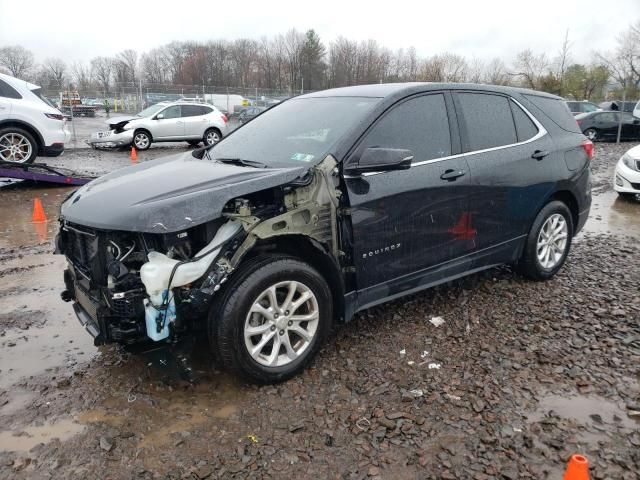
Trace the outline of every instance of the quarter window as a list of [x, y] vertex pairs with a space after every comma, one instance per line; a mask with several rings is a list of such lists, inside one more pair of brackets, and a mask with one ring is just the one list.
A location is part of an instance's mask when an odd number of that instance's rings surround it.
[[451, 155], [451, 142], [447, 111], [444, 96], [440, 94], [422, 96], [408, 100], [396, 106], [379, 121], [367, 135], [359, 149], [360, 152], [369, 147], [375, 147], [407, 149], [412, 151], [415, 162], [444, 157]]
[[512, 111], [517, 133], [518, 141], [522, 142], [530, 139], [538, 133], [538, 129], [529, 116], [514, 102], [510, 101]]
[[517, 136], [509, 101], [506, 97], [496, 95], [480, 93], [458, 93], [457, 98], [462, 111], [462, 120], [464, 124], [466, 133], [466, 151], [475, 151], [517, 143]]

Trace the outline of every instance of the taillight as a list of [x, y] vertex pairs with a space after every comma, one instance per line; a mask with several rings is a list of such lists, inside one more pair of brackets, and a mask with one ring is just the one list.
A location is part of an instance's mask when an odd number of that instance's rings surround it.
[[581, 125], [582, 121], [583, 120], [576, 120], [577, 124], [580, 125]]
[[51, 118], [49, 119], [60, 120], [60, 121], [64, 120], [64, 116], [61, 114], [44, 113], [46, 117]]
[[228, 119], [226, 115], [222, 114], [221, 113], [222, 121], [223, 119], [224, 123], [227, 123], [228, 121]]
[[592, 141], [588, 139], [584, 139], [582, 143], [582, 146], [589, 160], [592, 160], [594, 153], [594, 145]]

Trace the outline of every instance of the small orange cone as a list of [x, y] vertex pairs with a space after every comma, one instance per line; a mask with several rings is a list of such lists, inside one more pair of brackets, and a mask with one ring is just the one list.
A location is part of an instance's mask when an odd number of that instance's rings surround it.
[[46, 222], [47, 218], [45, 213], [40, 199], [37, 196], [34, 200], [34, 205], [33, 209], [32, 222], [37, 223]]
[[590, 480], [589, 471], [589, 466], [588, 459], [582, 455], [575, 454], [570, 457], [563, 479], [564, 480]]
[[134, 146], [131, 147], [130, 158], [132, 163], [136, 163], [138, 158], [137, 157], [137, 152]]

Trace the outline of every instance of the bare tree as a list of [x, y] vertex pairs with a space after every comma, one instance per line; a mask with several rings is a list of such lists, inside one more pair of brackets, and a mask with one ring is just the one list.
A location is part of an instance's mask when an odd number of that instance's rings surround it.
[[32, 52], [20, 46], [16, 45], [17, 46], [8, 46], [0, 48], [0, 65], [6, 68], [12, 76], [20, 78], [26, 77], [30, 73], [34, 66], [34, 57]]
[[114, 59], [109, 57], [95, 57], [91, 62], [92, 74], [102, 89], [106, 92], [108, 92], [111, 84], [112, 75], [114, 63]]
[[493, 58], [486, 66], [484, 70], [483, 83], [495, 85], [510, 85], [510, 80], [506, 66], [502, 60], [498, 58]]
[[71, 75], [72, 79], [75, 84], [77, 89], [85, 91], [91, 89], [92, 79], [91, 70], [85, 63], [81, 62], [74, 62], [71, 66]]
[[571, 57], [570, 55], [571, 43], [569, 40], [569, 29], [566, 29], [565, 37], [557, 58], [555, 62], [557, 68], [556, 75], [558, 79], [560, 91], [559, 94], [563, 95], [565, 75], [567, 67], [571, 64]]
[[135, 83], [138, 77], [138, 53], [134, 50], [128, 49], [121, 52], [116, 55], [116, 68], [119, 72], [118, 81]]
[[537, 55], [533, 53], [529, 48], [518, 53], [514, 65], [515, 70], [512, 75], [519, 77], [523, 85], [528, 88], [535, 89], [540, 89], [542, 79], [549, 65], [546, 55], [544, 53]]
[[60, 88], [62, 88], [65, 84], [65, 79], [67, 71], [67, 66], [65, 62], [59, 58], [48, 58], [43, 62], [43, 66], [50, 81]]

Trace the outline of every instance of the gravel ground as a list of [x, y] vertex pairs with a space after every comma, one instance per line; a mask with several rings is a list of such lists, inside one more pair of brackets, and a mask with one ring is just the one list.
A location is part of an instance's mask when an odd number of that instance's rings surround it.
[[[330, 338], [308, 371], [283, 385], [253, 387], [217, 371], [204, 345], [196, 345], [195, 383], [181, 381], [170, 364], [159, 368], [158, 358], [128, 355], [114, 347], [94, 348], [59, 298], [63, 260], [49, 254], [49, 245], [0, 248], [0, 359], [0, 479], [17, 478], [323, 478], [560, 479], [568, 456], [576, 451], [588, 455], [594, 479], [636, 479], [640, 470], [640, 323], [640, 277], [637, 227], [640, 204], [616, 201], [610, 186], [613, 164], [630, 145], [598, 144], [593, 162], [595, 214], [584, 233], [577, 238], [565, 268], [551, 282], [529, 282], [503, 267], [364, 311]], [[11, 360], [24, 355], [31, 344], [46, 352], [37, 366]], [[620, 224], [613, 222], [609, 210], [626, 219]], [[440, 327], [431, 323], [433, 317], [443, 317]]]

